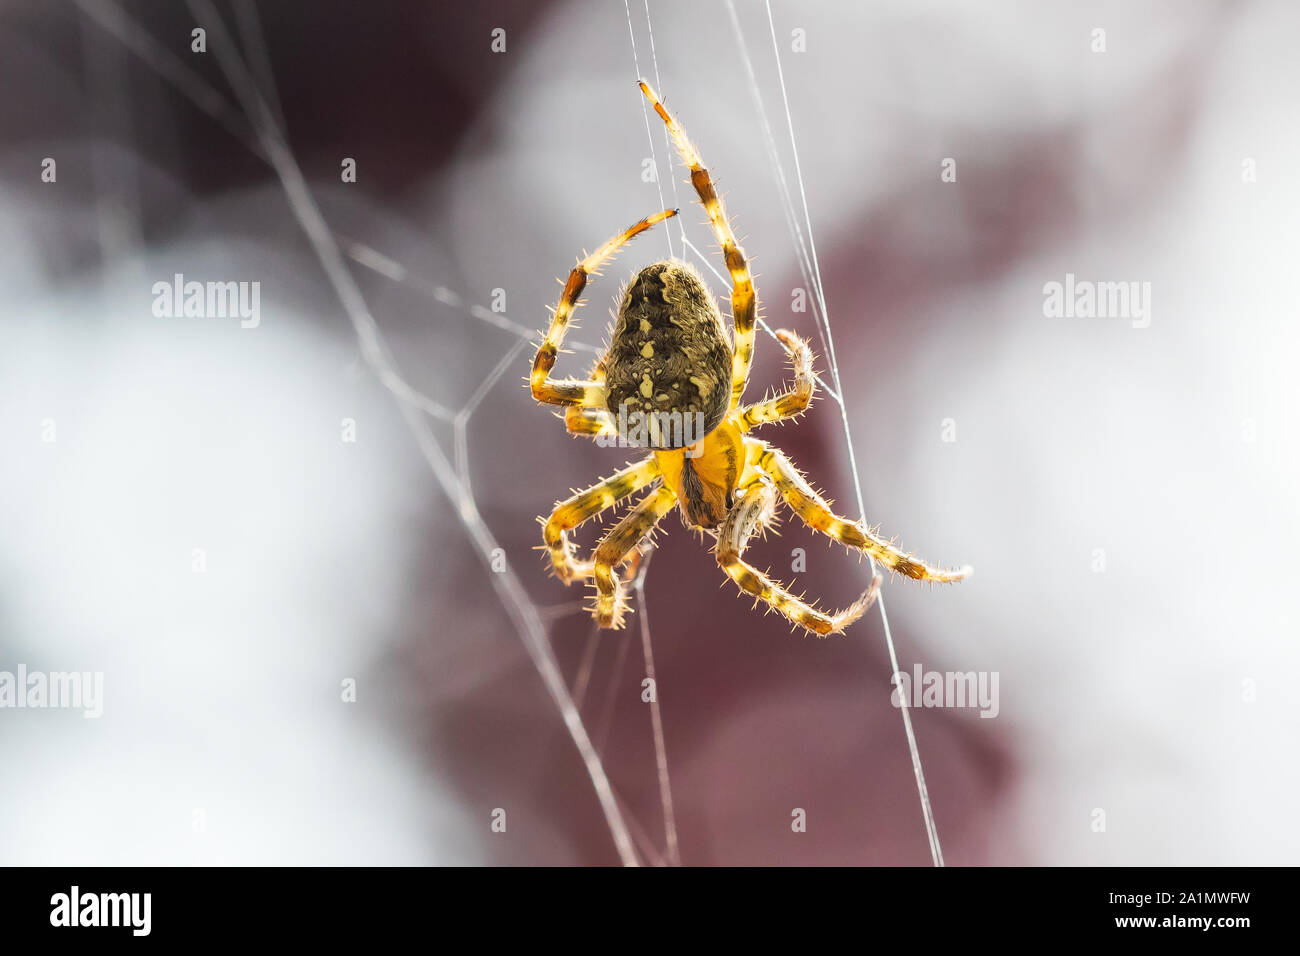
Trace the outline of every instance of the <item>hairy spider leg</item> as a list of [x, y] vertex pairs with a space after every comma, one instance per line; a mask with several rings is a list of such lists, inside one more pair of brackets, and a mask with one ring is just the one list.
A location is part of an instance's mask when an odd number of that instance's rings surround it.
[[647, 486], [659, 476], [659, 466], [655, 458], [651, 456], [628, 466], [589, 488], [556, 505], [549, 518], [544, 523], [543, 537], [555, 575], [566, 584], [590, 578], [594, 572], [594, 561], [580, 561], [576, 556], [576, 545], [568, 538], [568, 532], [590, 519], [614, 506], [620, 500]]
[[594, 580], [596, 591], [593, 613], [599, 627], [618, 629], [622, 627], [627, 607], [627, 583], [614, 574], [614, 568], [618, 565], [649, 536], [659, 521], [676, 506], [676, 497], [669, 488], [661, 486], [651, 492], [608, 532], [596, 549], [594, 559]]
[[761, 425], [796, 418], [809, 407], [815, 392], [815, 379], [812, 354], [807, 342], [792, 332], [781, 329], [774, 333], [786, 348], [794, 374], [794, 383], [789, 390], [741, 408], [736, 415], [736, 421], [743, 433]]
[[[613, 415], [605, 408], [587, 408], [580, 405], [565, 406], [564, 419], [568, 433], [595, 437], [619, 435], [618, 425]], [[608, 353], [603, 353], [594, 364], [588, 379], [594, 384], [602, 385], [606, 382]]]
[[766, 603], [792, 623], [820, 636], [840, 633], [849, 625], [860, 618], [876, 599], [880, 583], [879, 575], [874, 579], [869, 589], [845, 609], [828, 613], [794, 595], [781, 584], [743, 560], [743, 553], [751, 537], [773, 519], [778, 493], [770, 480], [761, 476], [749, 483], [729, 513], [718, 532], [715, 554], [719, 564], [741, 590]]
[[601, 408], [605, 407], [605, 388], [600, 380], [553, 379], [549, 377], [554, 366], [567, 328], [589, 277], [633, 238], [657, 224], [677, 214], [677, 210], [666, 210], [641, 220], [611, 239], [576, 265], [571, 271], [551, 320], [550, 325], [535, 357], [530, 378], [531, 392], [537, 401], [550, 404]]
[[825, 500], [808, 483], [804, 477], [783, 452], [763, 441], [746, 436], [747, 460], [774, 482], [790, 508], [811, 528], [846, 545], [869, 554], [892, 571], [916, 580], [936, 582], [957, 582], [969, 576], [973, 570], [969, 565], [955, 570], [932, 567], [880, 537], [875, 531], [836, 515]]
[[587, 408], [577, 405], [566, 406], [564, 417], [566, 427], [569, 432], [576, 435], [584, 435], [593, 437], [615, 436], [619, 434], [617, 421], [605, 408]]
[[753, 357], [757, 303], [751, 273], [745, 256], [738, 243], [709, 173], [696, 149], [681, 126], [663, 104], [651, 87], [643, 79], [638, 85], [668, 129], [683, 161], [690, 171], [690, 180], [708, 216], [733, 283], [731, 298], [735, 334], [734, 338], [730, 410], [738, 408], [749, 375]]

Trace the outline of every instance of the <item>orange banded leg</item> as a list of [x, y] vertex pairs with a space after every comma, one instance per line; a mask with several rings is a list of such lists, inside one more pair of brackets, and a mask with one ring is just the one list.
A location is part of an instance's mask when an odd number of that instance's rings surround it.
[[708, 216], [733, 284], [731, 300], [735, 332], [730, 409], [736, 409], [748, 379], [753, 357], [756, 315], [756, 297], [751, 274], [744, 254], [738, 243], [709, 173], [696, 149], [680, 125], [645, 81], [639, 81], [640, 88], [668, 129], [683, 161], [690, 171], [690, 179]]
[[652, 456], [627, 467], [565, 501], [557, 504], [549, 518], [544, 523], [543, 537], [555, 575], [566, 584], [591, 577], [594, 570], [594, 562], [577, 560], [576, 545], [568, 537], [568, 532], [649, 484], [660, 474], [657, 460]]
[[773, 518], [777, 497], [776, 489], [766, 478], [759, 478], [748, 486], [733, 507], [718, 531], [715, 553], [721, 567], [743, 591], [766, 603], [793, 623], [821, 636], [840, 633], [850, 624], [859, 619], [875, 600], [880, 584], [878, 575], [873, 581], [870, 588], [848, 607], [832, 613], [827, 613], [795, 596], [779, 583], [743, 560], [743, 553], [751, 537]]
[[775, 335], [787, 349], [794, 373], [794, 383], [789, 391], [741, 408], [739, 416], [739, 427], [746, 432], [757, 426], [796, 417], [809, 407], [814, 395], [815, 387], [812, 354], [807, 342], [788, 330], [776, 330]]
[[746, 439], [751, 463], [775, 482], [787, 504], [808, 526], [848, 546], [866, 552], [892, 571], [917, 580], [936, 582], [959, 582], [974, 571], [969, 565], [953, 570], [931, 567], [910, 554], [899, 550], [894, 544], [879, 537], [875, 529], [869, 530], [834, 514], [829, 505], [809, 484], [784, 453], [756, 439]]
[[561, 405], [578, 405], [586, 407], [605, 407], [605, 392], [603, 382], [599, 377], [588, 380], [554, 379], [549, 377], [554, 366], [564, 337], [578, 302], [590, 276], [632, 239], [655, 224], [676, 215], [676, 210], [667, 210], [641, 220], [611, 239], [576, 265], [569, 275], [545, 337], [537, 352], [530, 377], [530, 384], [533, 396], [539, 402]]
[[605, 536], [596, 549], [594, 560], [594, 578], [596, 593], [593, 615], [599, 627], [621, 629], [627, 608], [627, 581], [615, 575], [614, 568], [625, 561], [629, 552], [633, 552], [652, 531], [657, 523], [676, 506], [676, 496], [668, 488], [661, 486], [650, 493], [639, 503]]

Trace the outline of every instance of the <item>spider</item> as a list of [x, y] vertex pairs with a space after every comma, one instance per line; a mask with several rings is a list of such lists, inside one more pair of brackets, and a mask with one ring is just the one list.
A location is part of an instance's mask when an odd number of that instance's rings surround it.
[[[812, 529], [876, 559], [892, 571], [917, 580], [951, 582], [965, 578], [972, 569], [945, 570], [931, 567], [879, 537], [876, 530], [836, 515], [781, 449], [749, 435], [757, 426], [797, 418], [813, 401], [815, 382], [812, 354], [806, 342], [785, 329], [775, 333], [792, 362], [794, 381], [789, 390], [750, 404], [741, 403], [753, 358], [757, 301], [752, 276], [709, 174], [690, 138], [647, 83], [640, 81], [640, 90], [666, 125], [715, 234], [732, 281], [733, 335], [727, 333], [718, 304], [691, 265], [669, 258], [641, 269], [623, 291], [608, 348], [585, 381], [550, 377], [572, 315], [589, 278], [637, 235], [678, 214], [673, 208], [642, 219], [581, 260], [570, 274], [531, 368], [530, 387], [537, 402], [562, 406], [568, 432], [593, 437], [624, 435], [635, 418], [640, 440], [627, 442], [648, 448], [651, 454], [557, 505], [543, 524], [544, 547], [555, 575], [567, 585], [579, 581], [595, 584], [593, 615], [599, 627], [620, 628], [628, 609], [627, 590], [659, 521], [677, 507], [684, 525], [714, 537], [717, 562], [739, 588], [806, 631], [823, 636], [840, 633], [872, 606], [880, 585], [880, 576], [848, 607], [829, 613], [807, 602], [743, 559], [751, 537], [772, 525], [779, 498]], [[569, 532], [641, 490], [647, 493], [601, 540], [590, 560], [580, 560]]]

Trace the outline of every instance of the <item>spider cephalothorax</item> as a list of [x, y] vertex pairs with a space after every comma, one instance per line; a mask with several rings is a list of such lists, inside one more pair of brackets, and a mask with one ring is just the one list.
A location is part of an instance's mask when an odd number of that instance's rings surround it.
[[[793, 362], [795, 381], [790, 390], [747, 406], [741, 403], [752, 360], [757, 306], [752, 277], [708, 173], [690, 139], [644, 81], [640, 88], [669, 129], [719, 242], [733, 284], [731, 296], [734, 336], [730, 342], [719, 308], [698, 274], [687, 264], [669, 259], [641, 269], [623, 293], [609, 348], [586, 380], [550, 378], [562, 341], [589, 276], [634, 237], [677, 213], [670, 209], [639, 221], [580, 262], [571, 272], [533, 366], [529, 384], [537, 401], [565, 407], [565, 426], [576, 435], [617, 436], [652, 453], [592, 487], [558, 504], [544, 524], [544, 545], [554, 572], [563, 582], [591, 581], [596, 589], [594, 616], [600, 627], [621, 627], [625, 613], [628, 578], [660, 519], [677, 507], [685, 523], [713, 535], [718, 563], [740, 588], [798, 625], [821, 635], [839, 632], [862, 615], [875, 598], [880, 577], [849, 607], [829, 614], [804, 601], [742, 559], [749, 540], [771, 524], [780, 499], [811, 528], [871, 556], [895, 572], [917, 580], [956, 581], [970, 574], [970, 567], [949, 571], [933, 568], [903, 552], [862, 524], [838, 517], [780, 450], [748, 434], [758, 426], [799, 416], [812, 401], [815, 379], [808, 344], [789, 331], [775, 332]], [[633, 494], [651, 489], [604, 537], [590, 560], [580, 560], [568, 532]]]

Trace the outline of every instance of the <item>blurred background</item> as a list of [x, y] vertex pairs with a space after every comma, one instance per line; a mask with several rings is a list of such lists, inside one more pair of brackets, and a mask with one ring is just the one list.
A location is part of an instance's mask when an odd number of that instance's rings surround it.
[[[103, 672], [105, 712], [0, 708], [0, 863], [618, 864], [610, 802], [639, 863], [670, 861], [640, 625], [650, 637], [679, 858], [684, 864], [931, 864], [932, 857], [878, 613], [831, 640], [804, 638], [739, 598], [705, 547], [669, 517], [629, 630], [594, 634], [582, 594], [545, 575], [536, 517], [628, 458], [570, 435], [524, 386], [533, 335], [576, 256], [647, 213], [680, 204], [683, 233], [672, 223], [637, 240], [592, 286], [560, 373], [581, 374], [594, 357], [621, 281], [669, 253], [720, 270], [715, 243], [633, 81], [649, 76], [701, 148], [754, 265], [765, 320], [809, 337], [830, 374], [799, 241], [814, 240], [868, 519], [933, 563], [976, 566], [970, 581], [938, 589], [885, 580], [900, 668], [999, 674], [999, 712], [919, 707], [911, 715], [948, 864], [1263, 864], [1295, 861], [1299, 699], [1285, 684], [1300, 668], [1292, 585], [1297, 524], [1297, 129], [1296, 6], [1278, 2], [694, 3], [676, 0], [467, 4], [59, 0], [0, 4], [0, 435], [0, 670]], [[752, 551], [754, 562], [837, 607], [865, 588], [867, 567], [789, 521]], [[769, 433], [852, 518], [858, 514], [838, 405], [824, 397], [800, 423]], [[1048, 316], [1044, 286], [1067, 279], [1150, 283], [1149, 320]], [[155, 315], [153, 287], [185, 280], [259, 282], [260, 320]], [[760, 333], [750, 395], [778, 386], [787, 373], [779, 346]], [[604, 807], [576, 743], [588, 737], [611, 786]]]

